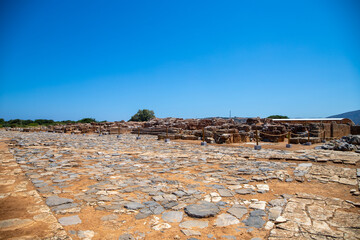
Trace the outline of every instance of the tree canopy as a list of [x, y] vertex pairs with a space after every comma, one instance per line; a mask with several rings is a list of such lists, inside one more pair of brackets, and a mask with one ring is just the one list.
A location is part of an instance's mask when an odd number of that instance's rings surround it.
[[153, 110], [144, 109], [142, 110], [138, 110], [138, 112], [134, 115], [133, 115], [129, 121], [133, 121], [138, 122], [148, 121], [156, 117]]
[[289, 119], [289, 117], [288, 116], [278, 115], [272, 115], [266, 118], [275, 119]]

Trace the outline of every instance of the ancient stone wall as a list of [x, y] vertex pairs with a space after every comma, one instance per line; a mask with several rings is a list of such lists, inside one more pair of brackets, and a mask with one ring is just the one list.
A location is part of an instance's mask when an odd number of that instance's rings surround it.
[[351, 134], [354, 135], [360, 135], [360, 125], [353, 125], [355, 126], [351, 126]]
[[341, 137], [349, 135], [351, 132], [351, 126], [346, 124], [338, 124], [334, 122], [332, 122], [331, 125], [331, 137], [334, 138], [341, 138]]

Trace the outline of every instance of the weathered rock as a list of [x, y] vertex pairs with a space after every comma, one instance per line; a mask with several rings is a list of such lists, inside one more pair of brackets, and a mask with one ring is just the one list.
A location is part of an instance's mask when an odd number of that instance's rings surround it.
[[125, 204], [125, 205], [124, 207], [131, 210], [135, 210], [140, 209], [145, 207], [146, 206], [142, 204], [137, 202], [132, 202]]
[[186, 207], [185, 208], [185, 212], [191, 217], [201, 218], [212, 217], [216, 215], [220, 210], [217, 206], [212, 203], [206, 202], [202, 202], [199, 204], [195, 204], [189, 205]]
[[118, 216], [114, 214], [109, 214], [111, 215], [108, 215], [101, 217], [102, 222], [103, 221], [108, 221], [115, 220], [119, 217]]
[[24, 227], [28, 226], [34, 223], [34, 221], [30, 219], [21, 219], [15, 218], [13, 219], [9, 219], [0, 221], [0, 230], [3, 231], [8, 231], [13, 230]]
[[234, 195], [230, 190], [226, 189], [218, 189], [218, 191], [221, 197], [233, 197]]
[[269, 191], [269, 186], [266, 184], [258, 184], [256, 185], [258, 189], [258, 190], [266, 192]]
[[282, 212], [282, 208], [280, 207], [272, 207], [274, 208], [270, 208], [269, 211], [269, 220], [275, 220], [280, 216]]
[[183, 217], [183, 212], [177, 211], [171, 211], [169, 212], [164, 212], [162, 215], [162, 219], [167, 222], [181, 222]]
[[191, 220], [189, 220], [184, 222], [183, 222], [179, 224], [179, 227], [182, 228], [204, 228], [208, 227], [208, 221]]
[[187, 236], [201, 236], [201, 233], [199, 231], [187, 229], [181, 229], [181, 232]]
[[273, 222], [269, 221], [267, 222], [266, 223], [264, 228], [267, 230], [271, 230], [275, 225]]
[[240, 222], [237, 218], [229, 214], [223, 213], [225, 214], [220, 214], [217, 218], [215, 222], [215, 225], [219, 227], [223, 227], [236, 224], [239, 224]]
[[171, 225], [167, 223], [160, 223], [162, 224], [158, 224], [152, 227], [152, 229], [157, 230], [155, 231], [160, 231], [166, 229], [171, 228]]
[[239, 189], [234, 191], [237, 192], [235, 193], [242, 195], [252, 194], [254, 191], [251, 189]]
[[55, 195], [53, 196], [51, 196], [46, 199], [46, 204], [51, 207], [54, 206], [56, 206], [68, 203], [72, 203], [73, 201], [72, 199], [62, 198], [59, 197]]
[[93, 238], [95, 234], [94, 231], [88, 230], [84, 231], [78, 231], [78, 237], [82, 239], [91, 239]]
[[63, 217], [58, 219], [59, 223], [63, 225], [64, 226], [74, 225], [78, 224], [82, 222], [78, 215], [73, 215], [75, 216]]
[[262, 228], [265, 223], [265, 222], [261, 217], [255, 216], [250, 216], [250, 217], [243, 221], [244, 222], [246, 226], [258, 228]]
[[234, 206], [230, 208], [227, 212], [231, 214], [239, 219], [241, 219], [247, 212], [247, 211], [246, 207], [239, 205], [234, 205]]
[[260, 201], [252, 203], [251, 203], [249, 207], [255, 209], [265, 210], [266, 204], [266, 202], [264, 201]]
[[135, 238], [130, 234], [126, 233], [121, 235], [120, 235], [118, 239], [119, 240], [135, 240]]

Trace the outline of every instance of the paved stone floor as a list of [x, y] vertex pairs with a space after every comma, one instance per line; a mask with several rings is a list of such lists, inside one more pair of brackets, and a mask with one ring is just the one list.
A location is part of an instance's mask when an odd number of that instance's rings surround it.
[[9, 152], [5, 143], [0, 141], [0, 227], [0, 239], [70, 239], [63, 228], [59, 223], [32, 184], [24, 174], [20, 167]]
[[360, 239], [360, 199], [359, 195], [360, 155], [353, 152], [338, 152], [312, 149], [308, 150], [288, 151], [264, 149], [259, 151], [244, 147], [202, 146], [186, 143], [157, 141], [154, 136], [142, 136], [138, 141], [134, 135], [122, 135], [119, 139], [115, 136], [73, 135], [46, 133], [24, 133], [0, 131], [0, 138], [6, 142], [11, 153], [7, 153], [7, 146], [1, 147], [0, 218], [0, 238], [5, 239], [113, 239]]

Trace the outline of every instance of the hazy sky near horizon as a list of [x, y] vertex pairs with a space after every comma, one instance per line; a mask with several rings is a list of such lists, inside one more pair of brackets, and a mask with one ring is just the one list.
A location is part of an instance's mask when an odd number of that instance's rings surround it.
[[154, 110], [157, 117], [170, 117], [197, 118], [215, 116], [228, 116], [231, 109], [232, 116], [249, 117], [266, 117], [273, 114], [283, 114], [292, 117], [326, 117], [331, 115], [360, 109], [360, 0], [242, 1], [139, 1], [45, 0], [41, 1], [1, 0], [0, 8], [0, 118], [76, 120], [86, 117], [92, 117], [98, 120], [127, 120], [139, 109], [145, 108]]

